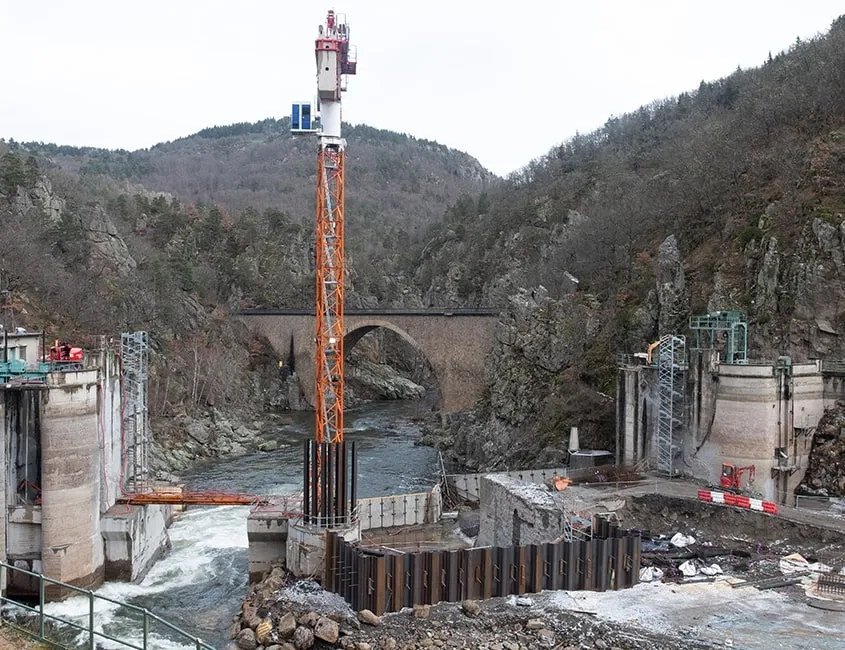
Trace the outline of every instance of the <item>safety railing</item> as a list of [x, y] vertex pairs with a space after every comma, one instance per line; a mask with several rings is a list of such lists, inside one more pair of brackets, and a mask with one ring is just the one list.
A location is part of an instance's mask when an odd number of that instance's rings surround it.
[[[3, 623], [29, 636], [57, 647], [95, 650], [102, 647], [97, 640], [112, 641], [116, 646], [109, 644], [109, 648], [119, 647], [134, 650], [154, 650], [163, 640], [162, 629], [171, 641], [184, 644], [185, 650], [215, 650], [212, 646], [144, 608], [99, 595], [90, 590], [80, 588], [0, 561], [2, 584], [9, 584], [7, 571], [27, 578], [30, 584], [38, 583], [38, 601], [36, 605], [0, 595]], [[115, 605], [131, 615], [139, 627], [130, 639], [114, 636], [96, 627], [97, 602]], [[64, 594], [72, 592], [88, 599], [87, 614], [81, 617], [57, 616], [45, 611], [48, 590], [55, 590]], [[69, 633], [76, 635], [76, 639], [69, 639]], [[78, 621], [84, 617], [84, 624]]]

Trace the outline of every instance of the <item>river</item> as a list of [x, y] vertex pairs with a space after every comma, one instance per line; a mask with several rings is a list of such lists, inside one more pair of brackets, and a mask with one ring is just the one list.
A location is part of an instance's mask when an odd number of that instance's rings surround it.
[[[227, 631], [247, 589], [247, 544], [246, 522], [248, 507], [195, 507], [181, 514], [170, 528], [172, 550], [152, 568], [141, 583], [108, 583], [96, 592], [101, 595], [148, 609], [217, 648], [223, 648], [227, 642]], [[434, 449], [415, 445], [421, 434], [415, 418], [422, 408], [415, 402], [381, 402], [349, 411], [345, 415], [346, 440], [355, 440], [358, 451], [359, 497], [368, 497], [428, 490], [437, 480], [438, 457]], [[183, 477], [188, 490], [218, 490], [264, 495], [286, 494], [301, 491], [302, 459], [302, 440], [313, 435], [313, 413], [295, 415], [292, 423], [278, 428], [275, 434], [284, 446], [276, 451], [225, 459], [199, 467]], [[140, 631], [127, 609], [100, 602], [96, 613], [97, 627], [115, 637], [130, 638], [140, 646]], [[87, 599], [76, 598], [49, 605], [48, 612], [60, 616], [72, 616], [84, 621], [88, 611]], [[163, 650], [174, 650], [188, 647], [156, 629], [152, 647]], [[126, 648], [120, 644], [101, 643], [102, 648]]]

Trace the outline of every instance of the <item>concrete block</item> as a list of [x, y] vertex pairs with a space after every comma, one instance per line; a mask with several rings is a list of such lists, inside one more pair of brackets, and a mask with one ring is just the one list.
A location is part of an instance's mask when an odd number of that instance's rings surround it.
[[551, 492], [541, 485], [523, 482], [507, 476], [489, 475], [481, 479], [480, 524], [476, 546], [498, 546], [502, 547], [544, 543], [557, 539], [565, 531], [564, 502], [561, 494]]
[[170, 546], [170, 542], [167, 529], [171, 520], [170, 505], [149, 505], [147, 506], [117, 506], [109, 510], [102, 518], [100, 523], [105, 550], [105, 580], [140, 581], [152, 566]]

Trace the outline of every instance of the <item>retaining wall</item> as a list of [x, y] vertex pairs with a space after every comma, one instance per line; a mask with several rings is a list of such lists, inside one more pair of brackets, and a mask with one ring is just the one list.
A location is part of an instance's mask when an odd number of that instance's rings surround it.
[[411, 606], [539, 592], [543, 590], [614, 590], [633, 586], [638, 582], [642, 541], [638, 534], [624, 532], [607, 523], [593, 529], [603, 531], [606, 536], [583, 541], [547, 543], [523, 546], [474, 548], [454, 551], [432, 551], [416, 553], [378, 553], [360, 549], [331, 532], [327, 536], [324, 588], [339, 594], [356, 610], [369, 609], [379, 615]]
[[442, 502], [440, 486], [436, 486], [429, 492], [360, 499], [358, 500], [357, 515], [362, 530], [408, 526], [439, 521], [442, 511]]

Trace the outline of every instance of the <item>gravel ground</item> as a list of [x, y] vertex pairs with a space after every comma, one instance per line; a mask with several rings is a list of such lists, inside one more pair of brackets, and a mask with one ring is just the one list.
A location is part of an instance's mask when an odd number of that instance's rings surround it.
[[47, 650], [49, 646], [31, 641], [25, 637], [7, 627], [0, 627], [0, 650]]

